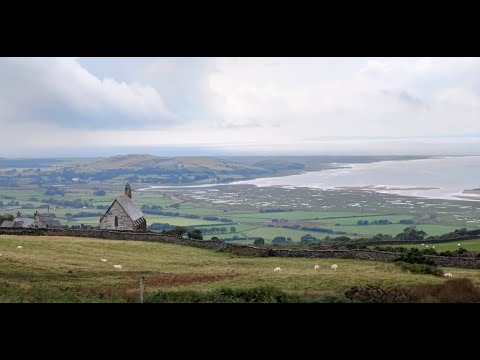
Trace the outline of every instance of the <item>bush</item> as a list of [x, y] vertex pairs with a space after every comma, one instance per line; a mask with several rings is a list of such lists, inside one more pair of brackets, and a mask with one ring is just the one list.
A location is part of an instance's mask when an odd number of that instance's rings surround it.
[[224, 288], [204, 293], [193, 291], [180, 291], [160, 292], [146, 297], [146, 302], [157, 303], [276, 303], [299, 302], [299, 297], [288, 294], [273, 287], [259, 287], [250, 289], [230, 289]]
[[374, 284], [370, 284], [360, 287], [354, 286], [344, 294], [349, 300], [367, 303], [403, 303], [412, 301], [412, 297], [408, 290], [398, 286], [386, 287], [381, 282]]
[[253, 243], [256, 246], [263, 246], [265, 243], [264, 239], [260, 237], [261, 238], [256, 238]]
[[187, 236], [192, 239], [203, 240], [203, 235], [201, 230], [197, 229], [195, 229], [187, 232]]
[[443, 276], [443, 271], [437, 267], [431, 265], [423, 264], [414, 264], [402, 262], [400, 262], [396, 264], [398, 265], [403, 269], [401, 270], [409, 271], [416, 274], [428, 274], [438, 276]]
[[407, 251], [408, 252], [401, 253], [401, 254], [395, 261], [399, 262], [403, 262], [413, 264], [425, 264], [435, 266], [435, 264], [432, 260], [421, 254], [419, 250], [416, 248], [412, 248]]
[[187, 233], [188, 229], [186, 227], [180, 226], [175, 226], [173, 230], [172, 230], [176, 235], [181, 236], [186, 233]]
[[411, 291], [412, 296], [416, 302], [425, 303], [480, 303], [480, 288], [474, 286], [473, 282], [470, 279], [463, 278], [459, 279], [453, 279], [445, 281], [443, 284], [437, 285], [419, 285], [412, 288]]

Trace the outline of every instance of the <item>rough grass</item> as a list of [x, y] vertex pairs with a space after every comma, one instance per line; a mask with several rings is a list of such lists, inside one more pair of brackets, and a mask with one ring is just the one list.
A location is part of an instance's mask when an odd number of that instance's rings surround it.
[[[351, 287], [382, 279], [385, 285], [405, 285], [442, 284], [446, 279], [428, 275], [406, 273], [394, 264], [346, 259], [267, 258], [257, 257], [242, 257], [226, 253], [178, 245], [129, 241], [120, 241], [54, 236], [22, 236], [0, 235], [0, 302], [53, 302], [138, 301], [139, 277], [144, 276], [147, 294], [157, 291], [181, 291], [192, 290], [203, 292], [221, 289], [249, 289], [267, 286], [272, 286], [288, 294], [301, 296], [307, 301], [320, 296], [340, 296]], [[464, 269], [442, 269], [453, 274], [455, 278], [466, 277], [480, 284], [480, 270]], [[330, 266], [334, 263], [338, 264], [338, 270], [332, 273]], [[122, 264], [123, 270], [114, 270], [113, 264]], [[282, 273], [274, 273], [273, 269], [279, 265], [282, 269]], [[315, 272], [313, 268], [315, 264], [320, 265], [320, 272]], [[101, 262], [99, 258], [107, 258], [108, 262]], [[21, 244], [23, 249], [16, 249]]]

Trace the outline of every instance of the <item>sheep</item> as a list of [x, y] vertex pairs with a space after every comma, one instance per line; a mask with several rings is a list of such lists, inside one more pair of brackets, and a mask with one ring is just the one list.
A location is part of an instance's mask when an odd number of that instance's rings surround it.
[[429, 248], [429, 245], [426, 245], [426, 248]]
[[114, 268], [117, 269], [121, 270], [122, 269], [122, 265], [113, 265]]
[[432, 246], [433, 249], [435, 249], [435, 246]]
[[461, 246], [460, 242], [459, 244], [458, 242], [458, 246]]
[[107, 262], [107, 259], [101, 258], [101, 262]]
[[451, 278], [454, 276], [450, 273], [444, 273], [444, 277]]
[[23, 246], [17, 246], [17, 249], [23, 249]]
[[332, 270], [335, 271], [337, 270], [338, 266], [337, 264], [333, 264], [331, 267]]
[[423, 242], [421, 245], [424, 246], [425, 246]]
[[280, 267], [276, 267], [274, 270], [275, 273], [280, 273], [281, 272], [281, 268]]
[[4, 256], [1, 254], [0, 252], [0, 256]]
[[315, 271], [319, 271], [320, 270], [320, 266], [319, 265], [315, 265], [314, 268]]

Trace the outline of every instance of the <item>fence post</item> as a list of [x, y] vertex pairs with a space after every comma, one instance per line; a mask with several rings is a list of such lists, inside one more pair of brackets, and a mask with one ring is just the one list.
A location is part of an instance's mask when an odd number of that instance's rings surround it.
[[140, 303], [143, 303], [144, 295], [144, 277], [141, 277], [140, 280]]

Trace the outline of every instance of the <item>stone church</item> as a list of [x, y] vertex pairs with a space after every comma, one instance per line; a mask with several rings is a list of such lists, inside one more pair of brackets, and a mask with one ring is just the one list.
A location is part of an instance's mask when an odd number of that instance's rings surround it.
[[115, 198], [114, 202], [112, 204], [101, 218], [100, 217], [99, 229], [122, 230], [146, 230], [147, 225], [142, 211], [136, 206], [132, 200], [131, 188], [129, 184], [127, 183], [124, 194]]

